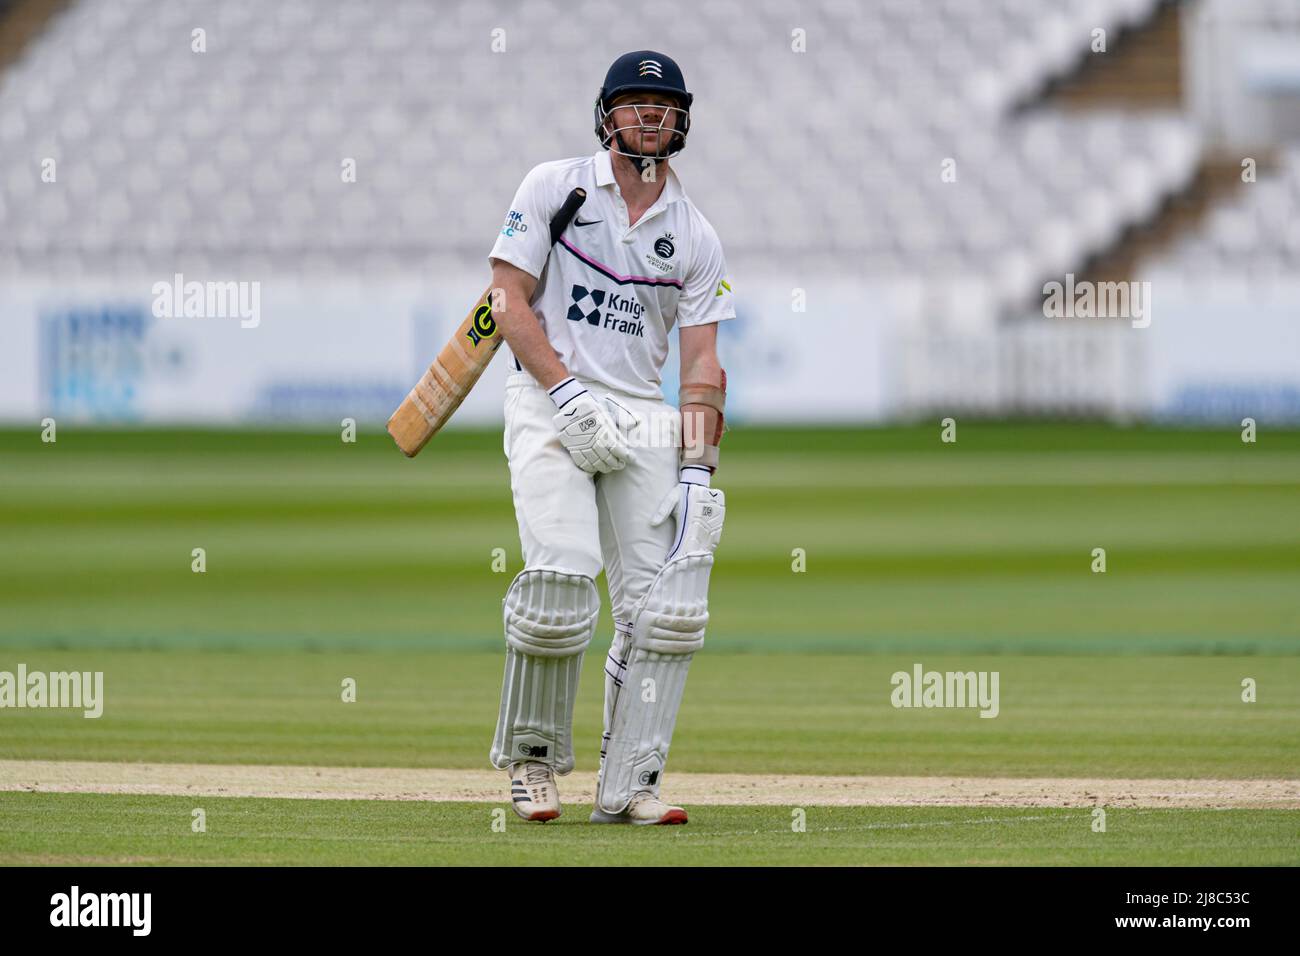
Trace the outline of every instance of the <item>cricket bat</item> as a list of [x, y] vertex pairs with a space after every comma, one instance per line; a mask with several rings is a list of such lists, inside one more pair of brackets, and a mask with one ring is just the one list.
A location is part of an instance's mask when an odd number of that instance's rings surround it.
[[[479, 379], [504, 341], [498, 330], [492, 311], [492, 290], [490, 287], [479, 299], [457, 330], [387, 422], [387, 430], [406, 457], [414, 457], [444, 425]], [[550, 239], [553, 246], [586, 199], [586, 190], [574, 187], [550, 222]]]

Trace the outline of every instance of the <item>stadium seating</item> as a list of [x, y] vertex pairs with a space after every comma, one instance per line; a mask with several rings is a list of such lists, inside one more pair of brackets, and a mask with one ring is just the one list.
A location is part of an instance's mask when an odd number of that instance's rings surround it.
[[1211, 211], [1202, 229], [1185, 235], [1150, 265], [1177, 269], [1187, 276], [1226, 274], [1262, 277], [1300, 274], [1300, 146], [1282, 149], [1275, 168], [1258, 170], [1257, 181], [1238, 191], [1234, 200]]
[[[1088, 56], [1092, 29], [1122, 30], [1150, 16], [1159, 0], [882, 0], [868, 4], [664, 0], [642, 15], [607, 2], [462, 3], [226, 0], [220, 6], [194, 0], [83, 0], [69, 5], [0, 77], [0, 154], [8, 159], [0, 180], [0, 272], [230, 266], [300, 271], [421, 270], [482, 261], [518, 180], [535, 162], [596, 150], [589, 105], [608, 61], [627, 48], [660, 47], [676, 55], [698, 97], [690, 146], [677, 164], [687, 189], [722, 234], [733, 265], [832, 268], [861, 275], [989, 278], [997, 301], [1013, 302], [1102, 249], [1193, 177], [1201, 150], [1194, 129], [1177, 114], [1115, 113], [1092, 115], [1023, 108], [1044, 86]], [[1268, 213], [1253, 206], [1221, 224], [1206, 242], [1224, 254]], [[57, 160], [59, 188], [40, 180], [45, 157]], [[356, 160], [357, 182], [342, 183], [340, 163]], [[206, 53], [191, 51], [193, 29], [206, 30]], [[793, 30], [805, 30], [806, 53], [792, 51]], [[504, 29], [505, 53], [491, 51], [496, 28]], [[946, 159], [955, 161], [956, 181], [941, 178]]]

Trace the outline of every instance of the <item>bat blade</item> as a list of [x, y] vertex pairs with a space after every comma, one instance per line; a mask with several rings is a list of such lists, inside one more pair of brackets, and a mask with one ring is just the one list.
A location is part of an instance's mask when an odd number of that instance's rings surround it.
[[[445, 424], [480, 378], [504, 340], [493, 317], [491, 288], [484, 293], [430, 366], [389, 419], [387, 427], [396, 444], [408, 458], [414, 457]], [[550, 238], [553, 245], [568, 226], [587, 196], [584, 189], [574, 187], [550, 222]]]

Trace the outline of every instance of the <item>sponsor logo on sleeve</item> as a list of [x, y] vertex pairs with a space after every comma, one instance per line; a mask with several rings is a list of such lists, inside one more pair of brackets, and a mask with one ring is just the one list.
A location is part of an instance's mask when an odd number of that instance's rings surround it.
[[511, 210], [508, 215], [503, 225], [501, 232], [503, 236], [510, 237], [527, 232], [528, 227], [525, 215], [515, 210]]

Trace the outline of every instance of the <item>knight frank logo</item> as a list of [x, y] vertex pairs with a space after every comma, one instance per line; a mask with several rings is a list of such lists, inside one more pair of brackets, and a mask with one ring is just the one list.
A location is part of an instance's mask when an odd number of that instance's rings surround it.
[[567, 318], [572, 321], [580, 321], [585, 318], [589, 324], [596, 325], [600, 323], [600, 307], [604, 302], [606, 293], [602, 290], [589, 290], [582, 286], [575, 284], [572, 288], [572, 297], [574, 302], [570, 307], [567, 314]]
[[645, 311], [645, 306], [633, 296], [617, 292], [609, 293], [599, 289], [589, 289], [574, 283], [571, 292], [573, 301], [567, 313], [567, 320], [578, 322], [584, 320], [590, 325], [637, 337], [644, 337], [644, 324], [640, 321]]

